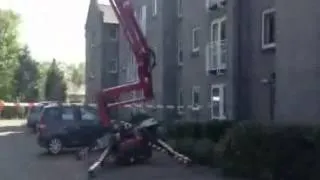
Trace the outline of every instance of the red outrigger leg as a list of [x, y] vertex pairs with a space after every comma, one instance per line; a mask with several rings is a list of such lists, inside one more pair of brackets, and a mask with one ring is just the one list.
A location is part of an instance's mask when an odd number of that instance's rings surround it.
[[[132, 50], [135, 56], [136, 62], [138, 66], [138, 81], [136, 82], [113, 87], [111, 88], [104, 89], [99, 93], [97, 98], [97, 102], [101, 123], [106, 127], [110, 126], [110, 121], [109, 112], [110, 108], [117, 107], [129, 104], [140, 102], [144, 102], [150, 100], [154, 98], [152, 82], [152, 70], [155, 65], [155, 61], [151, 62], [152, 59], [155, 60], [155, 54], [148, 45], [146, 40], [135, 18], [133, 8], [130, 0], [109, 0], [112, 7], [117, 17], [121, 27], [126, 37], [130, 44]], [[134, 91], [143, 91], [143, 97], [136, 99], [129, 100], [125, 101], [120, 101], [120, 96], [125, 93], [131, 92]]]

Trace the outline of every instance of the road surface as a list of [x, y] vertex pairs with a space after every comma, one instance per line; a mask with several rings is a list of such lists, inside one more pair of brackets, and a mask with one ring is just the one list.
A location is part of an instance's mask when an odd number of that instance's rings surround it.
[[[12, 120], [8, 121], [4, 120], [0, 120], [0, 179], [7, 180], [87, 180], [87, 169], [89, 165], [94, 159], [96, 155], [90, 155], [89, 160], [85, 161], [76, 161], [75, 156], [71, 153], [67, 153], [54, 157], [47, 155], [45, 150], [38, 147], [36, 143], [35, 135], [28, 131], [24, 126], [24, 122], [20, 120]], [[157, 154], [148, 164], [125, 167], [108, 167], [98, 172], [96, 180], [108, 179], [125, 180], [133, 179], [146, 180], [194, 180], [198, 179], [207, 180], [223, 180], [213, 175], [212, 171], [205, 168], [196, 167], [188, 168], [179, 166], [172, 160], [163, 155]]]

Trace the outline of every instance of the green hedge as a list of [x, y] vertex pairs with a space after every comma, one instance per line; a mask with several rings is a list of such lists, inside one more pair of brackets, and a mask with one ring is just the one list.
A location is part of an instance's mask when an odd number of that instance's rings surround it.
[[206, 122], [188, 122], [176, 124], [167, 127], [167, 136], [171, 139], [180, 139], [189, 137], [192, 138], [197, 139], [201, 139], [206, 138], [212, 140], [213, 142], [217, 142], [221, 138], [228, 128], [232, 127], [232, 121], [210, 121]]
[[232, 127], [232, 121], [209, 121], [207, 122], [188, 122], [176, 124], [172, 125], [167, 128], [167, 136], [170, 140], [169, 139], [169, 144], [179, 151], [179, 152], [184, 154], [191, 158], [195, 162], [204, 165], [208, 165], [213, 166], [215, 165], [214, 144], [218, 142], [221, 137], [226, 133], [227, 129]]
[[27, 107], [4, 107], [0, 114], [0, 119], [11, 119], [22, 118], [26, 118], [29, 108]]
[[320, 162], [316, 160], [319, 155], [319, 132], [316, 127], [283, 126], [255, 124], [251, 123], [244, 123], [234, 126], [220, 142], [219, 146], [223, 147], [214, 153], [221, 155], [220, 156], [223, 161], [222, 166], [226, 174], [248, 177], [256, 179], [274, 179], [293, 180], [308, 179], [308, 180], [320, 178], [318, 171]]
[[169, 142], [174, 148], [190, 157], [196, 163], [222, 168], [225, 174], [239, 177], [245, 177], [257, 180], [315, 180], [320, 179], [320, 127], [281, 126], [279, 125], [268, 125], [249, 122], [236, 123], [224, 122], [193, 123], [189, 122], [184, 124], [178, 124], [171, 126], [168, 130], [168, 134], [170, 138]]

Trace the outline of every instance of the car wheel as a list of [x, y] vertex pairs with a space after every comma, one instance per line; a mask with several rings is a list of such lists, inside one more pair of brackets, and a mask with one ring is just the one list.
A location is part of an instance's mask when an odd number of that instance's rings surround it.
[[63, 146], [62, 141], [58, 138], [53, 138], [49, 141], [48, 146], [48, 152], [53, 155], [57, 155], [58, 154], [62, 151]]

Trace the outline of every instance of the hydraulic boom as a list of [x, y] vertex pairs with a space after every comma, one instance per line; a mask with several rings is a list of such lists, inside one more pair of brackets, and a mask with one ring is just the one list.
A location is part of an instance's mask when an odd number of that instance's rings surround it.
[[[110, 126], [110, 118], [108, 114], [110, 108], [122, 106], [128, 104], [140, 102], [144, 102], [150, 100], [154, 98], [152, 82], [152, 69], [156, 66], [155, 59], [155, 54], [152, 50], [148, 45], [146, 40], [135, 18], [133, 8], [130, 0], [110, 0], [110, 3], [119, 21], [121, 27], [130, 45], [135, 58], [138, 70], [138, 80], [139, 81], [110, 88], [108, 88], [103, 90], [99, 93], [97, 98], [99, 114], [102, 122], [101, 122], [105, 127]], [[121, 101], [121, 95], [134, 91], [143, 91], [143, 97], [136, 99], [127, 100]]]
[[[137, 66], [138, 78], [136, 82], [126, 84], [110, 88], [104, 89], [98, 94], [97, 103], [101, 122], [104, 126], [102, 131], [97, 131], [97, 135], [93, 136], [94, 141], [88, 141], [88, 146], [79, 151], [78, 155], [79, 159], [96, 144], [97, 140], [104, 135], [108, 136], [107, 144], [103, 152], [95, 162], [89, 167], [88, 171], [89, 177], [93, 177], [95, 173], [93, 172], [99, 167], [103, 167], [105, 161], [108, 160], [122, 164], [131, 164], [147, 160], [151, 158], [153, 149], [166, 153], [171, 157], [177, 160], [181, 163], [187, 165], [191, 163], [190, 159], [176, 151], [163, 141], [159, 137], [157, 129], [160, 124], [152, 117], [144, 115], [140, 118], [133, 116], [130, 122], [120, 121], [111, 121], [109, 114], [109, 110], [112, 108], [134, 103], [143, 102], [154, 99], [152, 80], [152, 70], [155, 66], [155, 54], [148, 45], [146, 40], [135, 18], [133, 8], [130, 0], [110, 0], [110, 3], [119, 21], [121, 27], [130, 45], [136, 61]], [[143, 95], [142, 97], [135, 99], [123, 100], [122, 96], [135, 91], [142, 91]]]

